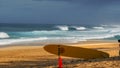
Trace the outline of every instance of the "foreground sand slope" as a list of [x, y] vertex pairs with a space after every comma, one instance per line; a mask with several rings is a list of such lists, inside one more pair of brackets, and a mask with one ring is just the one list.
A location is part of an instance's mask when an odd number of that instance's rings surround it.
[[[24, 68], [28, 67], [27, 68], [31, 67], [42, 68], [50, 68], [57, 67], [57, 56], [49, 53], [44, 50], [42, 46], [22, 46], [18, 45], [20, 46], [14, 46], [4, 47], [0, 48], [0, 68]], [[85, 67], [89, 68], [98, 67], [112, 67], [110, 68], [114, 67], [117, 68], [117, 67], [119, 68], [120, 66], [120, 58], [115, 56], [118, 56], [119, 54], [118, 43], [107, 43], [109, 42], [105, 43], [106, 42], [102, 43], [101, 42], [99, 43], [83, 44], [79, 43], [75, 44], [71, 44], [72, 46], [88, 48], [96, 49], [102, 51], [103, 51], [110, 54], [110, 57], [114, 57], [114, 58], [101, 59], [89, 60], [82, 60], [78, 58], [63, 57], [63, 59], [64, 67], [71, 68], [81, 68]]]

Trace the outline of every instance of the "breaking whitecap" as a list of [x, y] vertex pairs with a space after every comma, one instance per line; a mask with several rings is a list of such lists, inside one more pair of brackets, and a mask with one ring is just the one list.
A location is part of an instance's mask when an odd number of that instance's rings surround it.
[[[18, 30], [14, 31], [9, 31], [9, 30], [5, 32], [2, 32], [1, 30], [0, 35], [0, 45], [12, 44], [14, 43], [29, 42], [33, 42], [38, 41], [42, 43], [44, 42], [45, 43], [56, 43], [54, 42], [63, 43], [75, 43], [79, 41], [85, 41], [91, 39], [106, 39], [108, 38], [117, 39], [120, 38], [120, 27], [116, 26], [96, 26], [98, 27], [94, 26], [90, 27], [84, 26], [86, 27], [80, 26], [71, 25], [67, 26], [69, 25], [63, 25], [65, 26], [61, 25], [62, 26], [58, 25], [60, 26], [56, 25], [50, 27], [49, 24], [46, 28], [46, 26], [42, 26], [38, 28], [34, 27], [30, 27], [32, 29], [32, 31], [27, 30], [28, 28], [29, 30], [29, 27], [26, 27], [25, 26], [26, 30], [28, 31], [24, 31], [23, 28], [23, 26], [21, 26], [21, 28], [15, 28]], [[69, 29], [73, 28], [76, 30], [71, 30]], [[52, 30], [47, 30], [49, 28]], [[22, 30], [20, 29], [22, 28]], [[117, 38], [116, 37], [117, 35]]]
[[4, 32], [0, 32], [0, 38], [9, 38], [9, 35], [8, 34]]

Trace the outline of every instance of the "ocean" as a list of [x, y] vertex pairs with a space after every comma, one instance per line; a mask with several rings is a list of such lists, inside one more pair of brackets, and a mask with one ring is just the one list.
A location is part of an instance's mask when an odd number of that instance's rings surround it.
[[60, 43], [76, 43], [80, 41], [84, 41], [92, 39], [97, 39], [112, 40], [116, 40], [120, 39], [120, 25], [68, 25], [52, 24], [8, 24], [2, 23], [4, 24], [0, 24], [0, 45], [5, 45], [17, 43], [31, 42], [35, 42], [38, 41], [36, 42], [53, 43], [57, 42]]

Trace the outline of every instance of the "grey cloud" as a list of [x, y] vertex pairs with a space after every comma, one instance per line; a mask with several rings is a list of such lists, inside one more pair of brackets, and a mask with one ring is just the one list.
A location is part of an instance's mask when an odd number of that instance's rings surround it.
[[120, 2], [120, 0], [32, 0], [35, 1], [59, 1], [71, 3], [76, 3], [86, 5], [90, 5], [99, 6], [103, 5], [112, 4], [116, 2]]
[[[27, 23], [31, 22], [31, 23], [35, 21], [37, 23], [42, 22], [40, 23], [45, 22], [66, 23], [72, 23], [70, 24], [79, 23], [94, 23], [109, 22], [119, 22], [120, 14], [120, 10], [119, 8], [120, 4], [120, 0], [26, 0], [0, 0], [0, 5], [2, 5], [2, 10], [0, 12], [0, 21], [9, 22], [9, 21], [12, 22], [29, 22]], [[46, 2], [41, 2], [44, 1]], [[2, 2], [4, 1], [4, 3]]]
[[2, 7], [2, 1], [0, 0], [0, 7]]
[[111, 2], [120, 1], [120, 0], [31, 0], [34, 1], [60, 1], [73, 2], [87, 2], [91, 3], [93, 2], [96, 3], [94, 2], [98, 3], [96, 2], [103, 3], [107, 3]]

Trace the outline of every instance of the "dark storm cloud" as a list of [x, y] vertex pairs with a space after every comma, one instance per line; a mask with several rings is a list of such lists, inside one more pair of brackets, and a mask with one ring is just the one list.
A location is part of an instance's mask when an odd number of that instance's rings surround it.
[[0, 1], [0, 7], [2, 7], [2, 1]]
[[72, 2], [75, 3], [73, 2], [81, 3], [85, 3], [83, 2], [90, 3], [108, 3], [118, 1], [120, 1], [120, 0], [32, 0], [35, 1], [61, 1], [68, 2]]
[[32, 0], [35, 1], [58, 1], [67, 2], [73, 4], [71, 3], [75, 4], [73, 3], [78, 4], [89, 5], [98, 6], [102, 6], [110, 4], [117, 2], [120, 2], [120, 0]]
[[35, 23], [58, 23], [75, 24], [79, 24], [83, 23], [87, 24], [91, 23], [90, 24], [110, 23], [111, 22], [120, 22], [120, 0], [0, 0], [0, 22], [18, 22]]
[[73, 4], [77, 4], [77, 9], [79, 9], [75, 11], [79, 11], [78, 13], [79, 17], [78, 15], [79, 18], [80, 16], [81, 22], [93, 22], [91, 23], [95, 22], [93, 23], [99, 23], [103, 22], [107, 23], [112, 22], [119, 22], [120, 21], [119, 17], [120, 19], [120, 7], [119, 9], [120, 5], [120, 0], [33, 0], [36, 1], [56, 1], [60, 2], [58, 1], [66, 2], [72, 5]]

